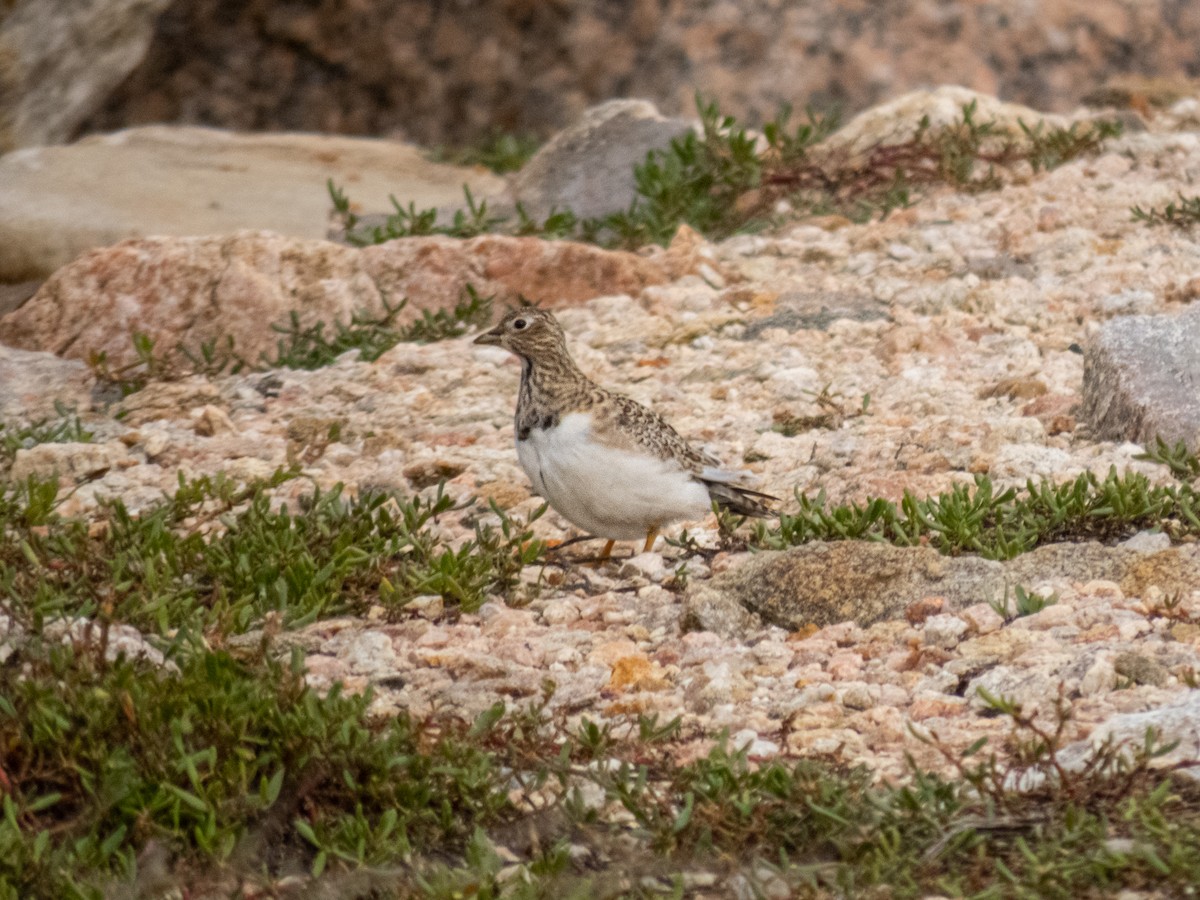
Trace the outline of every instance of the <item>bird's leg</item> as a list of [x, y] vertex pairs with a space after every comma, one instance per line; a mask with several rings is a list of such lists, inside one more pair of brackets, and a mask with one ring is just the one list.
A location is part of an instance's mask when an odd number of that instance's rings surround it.
[[612, 551], [615, 545], [615, 540], [608, 540], [605, 545], [597, 561], [597, 563], [607, 561], [611, 556]]
[[651, 551], [659, 532], [658, 528], [653, 526], [648, 529], [647, 537], [642, 552], [647, 553]]

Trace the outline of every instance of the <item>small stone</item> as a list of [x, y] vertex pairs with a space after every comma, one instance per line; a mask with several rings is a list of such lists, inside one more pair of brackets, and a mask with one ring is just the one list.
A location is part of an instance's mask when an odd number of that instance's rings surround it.
[[20, 481], [31, 476], [48, 477], [64, 477], [79, 481], [94, 477], [115, 467], [128, 458], [127, 448], [119, 440], [105, 443], [45, 443], [17, 450], [9, 477], [14, 481]]
[[1169, 633], [1174, 640], [1185, 643], [1189, 642], [1193, 643], [1200, 642], [1200, 624], [1192, 623], [1177, 623], [1171, 626]]
[[615, 690], [655, 691], [667, 689], [671, 684], [663, 674], [660, 666], [643, 655], [631, 655], [616, 660], [613, 664], [609, 687]]
[[1004, 619], [990, 604], [982, 603], [970, 606], [958, 614], [968, 625], [973, 632], [978, 635], [985, 635], [1000, 630], [1004, 624]]
[[1035, 613], [1017, 618], [1013, 623], [1013, 627], [1038, 631], [1043, 631], [1063, 625], [1071, 624], [1075, 614], [1074, 608], [1068, 604], [1059, 602], [1047, 606]]
[[559, 600], [549, 603], [541, 613], [541, 618], [548, 626], [564, 626], [580, 620], [580, 610], [577, 604], [569, 600]]
[[1036, 222], [1036, 227], [1039, 232], [1047, 232], [1056, 230], [1063, 227], [1066, 221], [1065, 216], [1061, 208], [1053, 204], [1047, 204], [1039, 209]]
[[1159, 531], [1142, 531], [1117, 545], [1124, 548], [1147, 554], [1156, 553], [1170, 548], [1171, 544], [1170, 538], [1166, 533]]
[[905, 618], [911, 625], [918, 625], [924, 623], [927, 619], [940, 613], [944, 609], [945, 599], [939, 596], [929, 596], [921, 599], [909, 605], [904, 612]]
[[338, 658], [346, 664], [350, 671], [360, 674], [375, 674], [391, 669], [394, 665], [396, 654], [391, 638], [380, 630], [369, 630], [356, 635], [338, 651]]
[[1007, 378], [994, 383], [980, 391], [978, 395], [980, 399], [985, 399], [1002, 397], [1014, 400], [1029, 400], [1046, 395], [1048, 391], [1047, 385], [1038, 378]]
[[405, 606], [406, 609], [411, 610], [426, 619], [436, 619], [444, 613], [444, 601], [441, 595], [420, 595], [410, 600]]
[[849, 709], [864, 710], [871, 708], [874, 704], [866, 684], [862, 683], [847, 685], [843, 690], [841, 700], [842, 704]]
[[163, 455], [172, 442], [169, 435], [164, 429], [144, 429], [141, 434], [141, 445], [147, 459], [152, 461]]
[[1113, 661], [1113, 668], [1116, 674], [1128, 679], [1136, 684], [1160, 687], [1165, 685], [1169, 677], [1168, 671], [1160, 664], [1149, 657], [1135, 651], [1130, 651], [1121, 654]]
[[209, 404], [203, 407], [194, 416], [193, 429], [197, 435], [210, 437], [222, 434], [235, 434], [237, 430], [228, 413], [219, 407]]
[[779, 745], [774, 742], [760, 738], [758, 732], [752, 729], [744, 729], [734, 734], [731, 738], [731, 743], [734, 748], [740, 750], [745, 750], [749, 757], [776, 756], [779, 752]]
[[948, 649], [955, 647], [968, 629], [968, 624], [956, 615], [941, 614], [932, 617], [926, 621], [923, 633], [923, 640], [926, 645]]
[[622, 579], [643, 578], [654, 583], [661, 583], [669, 572], [660, 553], [648, 552], [639, 554], [625, 561], [619, 571], [619, 575]]
[[1079, 689], [1081, 696], [1092, 696], [1108, 692], [1115, 689], [1117, 674], [1111, 661], [1104, 657], [1099, 657], [1087, 670], [1080, 682]]

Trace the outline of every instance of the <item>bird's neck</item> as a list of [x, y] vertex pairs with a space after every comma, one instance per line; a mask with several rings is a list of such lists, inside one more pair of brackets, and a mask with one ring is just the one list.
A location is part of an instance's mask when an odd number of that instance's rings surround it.
[[575, 398], [593, 388], [594, 384], [576, 365], [565, 351], [539, 354], [532, 357], [521, 356], [522, 370], [518, 407], [534, 407], [544, 410], [556, 412], [570, 405]]

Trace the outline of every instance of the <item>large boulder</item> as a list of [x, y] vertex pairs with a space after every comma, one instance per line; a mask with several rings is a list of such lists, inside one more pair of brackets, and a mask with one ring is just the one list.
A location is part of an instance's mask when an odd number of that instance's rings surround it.
[[1081, 412], [1097, 438], [1134, 441], [1152, 445], [1158, 436], [1173, 445], [1182, 440], [1194, 451], [1200, 448], [1200, 310], [1192, 309], [1178, 316], [1125, 316], [1105, 323], [1085, 346]]
[[22, 350], [0, 344], [0, 423], [14, 421], [35, 421], [56, 415], [56, 403], [68, 408], [84, 409], [90, 401], [91, 389], [96, 379], [81, 361], [63, 359], [50, 353]]
[[729, 635], [746, 635], [767, 624], [795, 631], [811, 626], [824, 627], [848, 620], [865, 627], [880, 621], [903, 618], [911, 606], [932, 597], [939, 598], [938, 609], [954, 612], [979, 603], [1004, 604], [1018, 585], [1028, 589], [1055, 578], [1084, 583], [1096, 579], [1114, 582], [1128, 595], [1143, 595], [1153, 587], [1169, 593], [1200, 588], [1200, 550], [1193, 545], [1143, 553], [1128, 546], [1105, 546], [1095, 542], [1049, 544], [1001, 563], [974, 556], [947, 557], [928, 547], [898, 547], [881, 543], [851, 541], [832, 543], [814, 542], [785, 551], [760, 553], [725, 574], [699, 584], [685, 597], [684, 626]]
[[502, 193], [505, 182], [485, 170], [429, 162], [417, 147], [391, 141], [295, 134], [240, 134], [201, 128], [147, 127], [86, 139], [70, 146], [31, 148], [0, 158], [0, 283], [44, 278], [85, 250], [139, 236], [225, 234], [242, 229], [262, 229], [302, 238], [325, 237], [332, 207], [326, 184], [328, 178], [344, 188], [351, 199], [370, 209], [389, 209], [389, 194], [420, 209], [461, 204], [466, 183], [479, 200]]
[[556, 135], [514, 177], [512, 189], [515, 197], [533, 219], [540, 221], [556, 210], [569, 210], [581, 218], [599, 217], [628, 208], [637, 195], [633, 168], [644, 162], [649, 151], [667, 148], [673, 139], [687, 133], [693, 126], [689, 120], [662, 116], [651, 102], [640, 100], [613, 100], [589, 109], [575, 124]]
[[1002, 564], [976, 557], [949, 558], [928, 547], [901, 548], [881, 543], [859, 542], [814, 543], [779, 552], [762, 552], [731, 571], [696, 587], [685, 600], [685, 625], [730, 634], [749, 632], [765, 623], [794, 631], [810, 625], [821, 627], [852, 620], [864, 627], [878, 621], [903, 617], [906, 607], [933, 594], [943, 598], [948, 609], [958, 609], [992, 598], [1000, 601], [1005, 595], [1006, 581]]
[[67, 4], [41, 0], [16, 0], [7, 13], [0, 14], [0, 153], [18, 147], [59, 142], [68, 139], [83, 120], [87, 118], [146, 54], [158, 16], [171, 0], [76, 0]]
[[666, 282], [674, 259], [668, 251], [651, 258], [578, 243], [489, 235], [465, 241], [443, 237], [401, 239], [363, 249], [263, 232], [241, 232], [230, 236], [145, 238], [91, 251], [54, 274], [24, 306], [0, 319], [0, 342], [84, 360], [101, 351], [113, 366], [136, 361], [130, 335], [144, 332], [164, 351], [180, 344], [195, 351], [203, 342], [233, 337], [236, 351], [252, 362], [275, 349], [279, 334], [270, 326], [287, 322], [290, 311], [297, 310], [303, 323], [346, 321], [358, 310], [377, 312], [408, 298], [407, 314], [454, 307], [468, 285], [502, 305], [523, 297], [552, 306], [567, 305], [606, 294], [637, 294], [648, 285]]
[[[553, 133], [602, 98], [648, 97], [668, 114], [691, 115], [697, 86], [740, 120], [758, 123], [773, 115], [781, 102], [854, 112], [914, 89], [953, 81], [1041, 109], [1070, 111], [1109, 76], [1120, 73], [1172, 76], [1188, 91], [1182, 72], [1195, 71], [1195, 48], [1200, 42], [1200, 5], [1184, 0], [1090, 0], [867, 3], [827, 0], [715, 3], [708, 0], [578, 0], [574, 2], [437, 3], [415, 0], [278, 4], [278, 0], [192, 0], [174, 3], [165, 16], [153, 51], [94, 121], [103, 130], [150, 119], [218, 123], [234, 128], [288, 128], [339, 133], [398, 133], [427, 144], [470, 143], [489, 131]], [[1146, 105], [1148, 91], [1135, 87], [1130, 101]]]

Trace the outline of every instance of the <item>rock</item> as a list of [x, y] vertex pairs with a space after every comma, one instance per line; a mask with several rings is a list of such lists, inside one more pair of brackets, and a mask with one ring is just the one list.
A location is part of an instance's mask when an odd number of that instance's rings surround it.
[[609, 101], [588, 109], [575, 124], [560, 132], [538, 151], [515, 176], [512, 184], [513, 196], [536, 222], [543, 220], [554, 210], [570, 210], [581, 218], [601, 217], [609, 213], [626, 210], [637, 196], [633, 168], [644, 162], [649, 151], [668, 147], [672, 139], [687, 134], [694, 126], [686, 119], [663, 117], [653, 104], [647, 101], [622, 99]]
[[633, 579], [640, 578], [655, 583], [661, 583], [667, 575], [669, 571], [665, 564], [661, 553], [648, 552], [638, 554], [626, 560], [620, 564], [619, 575], [622, 579]]
[[1151, 765], [1155, 768], [1163, 768], [1189, 761], [1193, 764], [1180, 770], [1200, 780], [1200, 766], [1194, 763], [1200, 756], [1200, 731], [1195, 727], [1200, 718], [1200, 691], [1191, 690], [1186, 692], [1162, 706], [1142, 712], [1116, 713], [1094, 729], [1087, 739], [1068, 745], [1058, 755], [1059, 763], [1069, 770], [1076, 770], [1083, 767], [1091, 756], [1108, 742], [1122, 748], [1126, 756], [1135, 753], [1145, 742], [1147, 729], [1153, 729], [1156, 734], [1155, 744], [1159, 747], [1175, 742], [1179, 742], [1170, 752], [1156, 757]]
[[1004, 624], [1004, 618], [988, 603], [979, 603], [966, 608], [960, 614], [963, 621], [967, 623], [970, 629], [974, 634], [981, 635], [991, 634], [1001, 629]]
[[846, 708], [859, 711], [869, 709], [876, 704], [870, 694], [868, 684], [861, 682], [855, 682], [846, 686], [841, 695], [841, 702]]
[[1119, 654], [1114, 660], [1112, 664], [1116, 674], [1127, 679], [1138, 685], [1151, 685], [1157, 687], [1165, 685], [1169, 678], [1169, 673], [1160, 663], [1145, 654], [1133, 651]]
[[1126, 596], [1146, 597], [1154, 587], [1160, 589], [1168, 595], [1185, 596], [1200, 589], [1200, 544], [1184, 544], [1151, 554], [1138, 553], [1130, 560], [1119, 582], [1120, 587]]
[[935, 596], [923, 598], [910, 605], [905, 609], [904, 614], [906, 621], [913, 625], [921, 624], [931, 617], [940, 613], [945, 604], [943, 598]]
[[371, 675], [384, 675], [393, 670], [397, 656], [391, 638], [381, 631], [370, 630], [352, 635], [346, 642], [332, 642], [337, 648], [337, 656], [353, 673]]
[[19, 147], [67, 141], [75, 130], [145, 56], [159, 14], [171, 0], [92, 0], [80, 3], [49, 3], [42, 0], [14, 0], [0, 16], [0, 130], [0, 153]]
[[1160, 531], [1148, 531], [1144, 530], [1121, 542], [1118, 546], [1139, 552], [1149, 554], [1161, 552], [1167, 550], [1171, 547], [1171, 541], [1169, 535]]
[[202, 378], [196, 377], [177, 382], [153, 382], [122, 400], [118, 407], [118, 413], [124, 423], [132, 427], [162, 420], [173, 420], [185, 413], [190, 415], [193, 410], [198, 412], [207, 406], [219, 403], [219, 393], [216, 387]]
[[801, 329], [827, 331], [834, 322], [844, 319], [861, 322], [889, 319], [887, 304], [870, 295], [845, 292], [823, 292], [789, 291], [780, 295], [775, 303], [775, 310], [771, 315], [749, 322], [741, 336], [746, 340], [755, 340], [767, 329], [780, 328], [792, 333]]
[[1067, 126], [1064, 117], [1050, 115], [959, 86], [948, 85], [931, 90], [917, 90], [876, 106], [858, 115], [813, 151], [817, 159], [830, 159], [841, 165], [855, 166], [863, 164], [871, 152], [878, 148], [907, 143], [913, 139], [924, 120], [932, 133], [962, 121], [964, 106], [975, 104], [974, 121], [978, 123], [995, 122], [992, 140], [997, 148], [1011, 137], [1021, 137], [1021, 121], [1031, 127], [1044, 120], [1048, 126]]
[[922, 634], [923, 641], [926, 645], [946, 649], [950, 649], [956, 646], [969, 627], [966, 621], [956, 615], [940, 614], [932, 617], [925, 622]]
[[978, 395], [980, 399], [998, 398], [1003, 397], [1014, 400], [1029, 400], [1045, 395], [1048, 391], [1046, 384], [1040, 379], [1032, 377], [1015, 378], [1006, 378], [985, 387]]
[[50, 620], [44, 626], [43, 637], [48, 640], [57, 640], [66, 645], [73, 645], [79, 653], [86, 647], [97, 648], [103, 646], [105, 659], [111, 663], [122, 657], [126, 659], [142, 659], [155, 666], [177, 671], [177, 665], [164, 657], [163, 653], [152, 645], [139, 630], [123, 623], [100, 624], [93, 620], [84, 618]]
[[[1056, 578], [1083, 583], [1100, 579], [1119, 584], [1126, 595], [1141, 596], [1151, 587], [1178, 592], [1200, 589], [1200, 545], [1186, 545], [1148, 554], [1124, 547], [1107, 547], [1094, 542], [1045, 545], [1001, 564], [976, 557], [946, 557], [929, 548], [902, 548], [873, 543], [846, 542], [825, 544], [814, 543], [779, 552], [762, 552], [729, 572], [695, 587], [685, 596], [685, 627], [713, 630], [720, 634], [743, 636], [769, 623], [795, 631], [811, 624], [821, 627], [850, 619], [863, 627], [884, 619], [953, 620], [958, 639], [971, 627], [981, 634], [996, 630], [998, 616], [984, 612], [986, 604], [1004, 599], [1018, 585], [1028, 589]], [[1043, 615], [1017, 620], [1022, 627], [1052, 627], [1068, 619], [1072, 611], [1065, 606], [1049, 606]], [[943, 628], [925, 638], [936, 646], [946, 646], [951, 634]], [[947, 614], [971, 608], [969, 619]], [[943, 601], [935, 610], [930, 600], [934, 595]]]
[[219, 407], [210, 404], [200, 408], [193, 421], [193, 427], [196, 434], [208, 437], [216, 436], [222, 434], [236, 434], [237, 430], [228, 413]]
[[578, 243], [489, 235], [465, 241], [442, 237], [404, 239], [361, 249], [261, 232], [242, 232], [227, 236], [145, 238], [89, 252], [54, 274], [22, 308], [0, 319], [0, 341], [82, 359], [97, 351], [106, 353], [110, 367], [136, 362], [130, 336], [135, 330], [149, 335], [159, 351], [169, 353], [180, 344], [194, 350], [207, 341], [234, 339], [234, 350], [249, 361], [273, 354], [280, 336], [270, 325], [283, 322], [294, 309], [305, 327], [317, 321], [347, 321], [356, 310], [377, 312], [408, 297], [408, 319], [425, 310], [453, 308], [470, 284], [482, 295], [494, 295], [497, 306], [516, 302], [519, 295], [552, 306], [564, 306], [605, 294], [637, 294], [647, 285], [665, 282], [664, 253], [650, 258]]
[[41, 278], [12, 284], [0, 283], [0, 317], [18, 308], [34, 295], [42, 283]]
[[[1009, 584], [1030, 589], [1038, 582], [1059, 578], [1082, 582], [1099, 579], [1118, 582], [1124, 578], [1129, 566], [1144, 557], [1135, 551], [1120, 547], [1108, 547], [1095, 542], [1080, 543], [1064, 543], [1045, 545], [1006, 562], [1005, 569], [1009, 576]], [[998, 595], [995, 600], [1003, 599]]]
[[56, 415], [56, 402], [68, 408], [84, 409], [89, 405], [91, 390], [95, 380], [87, 366], [76, 360], [66, 360], [45, 352], [23, 350], [0, 344], [0, 421], [35, 421]]
[[1128, 316], [1105, 323], [1085, 346], [1082, 392], [1082, 416], [1098, 438], [1133, 441], [1152, 446], [1158, 436], [1171, 445], [1183, 440], [1193, 451], [1200, 447], [1200, 310], [1191, 308], [1179, 316]]
[[298, 238], [325, 238], [332, 206], [325, 184], [329, 178], [365, 209], [390, 209], [389, 194], [422, 208], [462, 204], [465, 183], [479, 202], [504, 192], [504, 181], [486, 171], [430, 162], [417, 147], [392, 141], [303, 134], [241, 134], [210, 129], [152, 126], [88, 138], [72, 145], [26, 149], [0, 158], [0, 282], [44, 278], [88, 249], [146, 235], [220, 235], [244, 229], [267, 230]]
[[731, 571], [693, 588], [685, 598], [685, 620], [729, 635], [754, 622], [732, 614], [735, 605], [770, 624], [796, 631], [810, 624], [822, 627], [850, 619], [862, 627], [888, 618], [903, 618], [906, 608], [930, 594], [941, 596], [949, 610], [959, 609], [985, 598], [989, 592], [1001, 597], [1006, 583], [1001, 564], [972, 557], [950, 558], [928, 548], [900, 548], [875, 542], [810, 543], [787, 551], [759, 553]]
[[45, 443], [17, 451], [10, 474], [12, 480], [17, 481], [33, 476], [45, 478], [63, 477], [78, 481], [103, 473], [127, 458], [127, 449], [120, 441], [103, 443]]
[[[1142, 83], [1104, 101], [1156, 105], [1166, 96], [1189, 97], [1196, 89], [1179, 73], [1190, 72], [1200, 32], [1193, 5], [1176, 0], [1063, 0], [1050, 4], [890, 4], [870, 6], [826, 0], [799, 3], [607, 2], [473, 4], [449, 9], [414, 0], [294, 5], [283, 16], [273, 0], [248, 0], [228, 7], [209, 2], [171, 4], [146, 61], [121, 85], [95, 124], [102, 129], [133, 121], [185, 120], [351, 133], [403, 132], [430, 144], [466, 144], [489, 132], [551, 132], [603, 97], [646, 96], [670, 113], [692, 114], [696, 86], [739, 119], [761, 121], [786, 100], [853, 111], [915, 88], [948, 80], [1054, 110], [1073, 109], [1109, 76], [1136, 68]], [[1179, 87], [1170, 94], [1146, 89], [1147, 75], [1171, 75]]]

